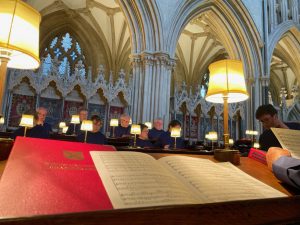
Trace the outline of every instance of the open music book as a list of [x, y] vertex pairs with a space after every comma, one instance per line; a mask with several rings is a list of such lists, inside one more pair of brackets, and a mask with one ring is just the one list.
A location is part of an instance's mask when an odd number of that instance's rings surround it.
[[296, 130], [279, 128], [271, 128], [272, 131], [283, 148], [289, 150], [294, 158], [296, 158], [300, 159], [300, 130]]
[[215, 163], [209, 160], [184, 156], [168, 156], [156, 160], [149, 155], [143, 153], [131, 152], [108, 152], [90, 151], [92, 158], [112, 204], [115, 209], [165, 205], [188, 204], [197, 204], [219, 202], [241, 200], [266, 198], [285, 197], [286, 195], [280, 192], [248, 175], [229, 163]]

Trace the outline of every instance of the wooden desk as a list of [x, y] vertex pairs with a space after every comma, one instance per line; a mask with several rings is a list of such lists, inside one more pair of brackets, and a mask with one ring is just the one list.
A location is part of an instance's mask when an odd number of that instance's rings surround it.
[[[265, 165], [248, 158], [241, 158], [241, 162], [240, 169], [281, 191], [289, 195], [291, 197], [281, 198], [241, 201], [195, 205], [170, 206], [115, 210], [100, 211], [76, 213], [53, 215], [39, 216], [35, 216], [24, 218], [4, 218], [0, 219], [0, 224], [21, 224], [25, 225], [52, 224], [79, 225], [83, 224], [94, 225], [104, 224], [112, 225], [123, 224], [121, 225], [162, 224], [166, 225], [183, 224], [229, 224], [233, 225], [248, 224], [284, 224], [300, 222], [300, 196], [295, 196], [294, 190], [283, 187]], [[158, 158], [171, 154], [164, 154], [150, 153], [154, 158]], [[212, 156], [193, 155], [193, 157], [207, 158], [213, 160]]]

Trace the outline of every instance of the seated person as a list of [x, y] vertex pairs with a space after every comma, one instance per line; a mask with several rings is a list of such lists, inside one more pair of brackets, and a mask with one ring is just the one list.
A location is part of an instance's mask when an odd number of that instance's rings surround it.
[[274, 174], [278, 179], [299, 189], [300, 189], [300, 159], [292, 158], [290, 152], [287, 150], [276, 147], [271, 147], [268, 151], [266, 155], [268, 167], [272, 170]]
[[79, 111], [79, 117], [80, 123], [78, 124], [69, 124], [68, 129], [66, 133], [68, 135], [74, 135], [72, 134], [79, 135], [82, 131], [79, 129], [81, 128], [81, 124], [83, 120], [87, 120], [88, 114], [88, 112], [86, 108], [80, 108]]
[[[155, 144], [155, 146], [166, 149], [170, 148], [174, 148], [175, 138], [171, 137], [171, 130], [174, 128], [181, 128], [181, 123], [177, 120], [173, 120], [169, 123], [168, 127], [168, 131], [167, 131], [160, 135], [160, 136]], [[181, 137], [177, 138], [176, 139], [176, 148], [185, 148], [184, 141]]]
[[[47, 114], [47, 109], [41, 107], [37, 109], [35, 114], [34, 115], [34, 126], [31, 128], [27, 128], [26, 137], [42, 138], [46, 139], [50, 137], [50, 134], [52, 131], [51, 125], [45, 122], [44, 122], [46, 118]], [[21, 127], [14, 132], [13, 131], [12, 138], [14, 139], [18, 136], [24, 136], [25, 128], [26, 127]]]
[[[146, 148], [153, 147], [153, 145], [148, 138], [148, 135], [149, 131], [147, 126], [143, 124], [139, 124], [141, 128], [141, 133], [136, 139], [136, 146]], [[131, 145], [133, 145], [133, 140], [130, 142], [132, 142]]]
[[115, 132], [114, 130], [115, 137], [129, 137], [131, 136], [130, 133], [131, 126], [129, 125], [130, 119], [131, 119], [129, 115], [125, 114], [122, 114], [120, 117], [120, 121], [119, 121], [120, 123], [118, 127], [115, 127]]
[[278, 118], [277, 111], [271, 104], [267, 104], [269, 105], [263, 105], [259, 107], [258, 108], [256, 112], [256, 119], [258, 119], [262, 123], [265, 130], [264, 131], [260, 136], [259, 139], [260, 149], [266, 151], [271, 147], [281, 147], [281, 146], [275, 135], [273, 133], [270, 128], [274, 127], [275, 128], [280, 128], [291, 129], [300, 130], [300, 123], [284, 123]]
[[[102, 126], [100, 117], [97, 115], [95, 115], [91, 117], [91, 119], [93, 123], [93, 129], [92, 131], [88, 131], [87, 134], [86, 143], [97, 144], [106, 144], [106, 137], [100, 132], [101, 126]], [[77, 140], [81, 142], [84, 142], [85, 136], [85, 132], [81, 132], [77, 137]]]
[[156, 118], [153, 123], [153, 128], [149, 130], [149, 134], [148, 135], [150, 140], [158, 140], [159, 136], [163, 133], [164, 133], [163, 126], [163, 120], [160, 118]]

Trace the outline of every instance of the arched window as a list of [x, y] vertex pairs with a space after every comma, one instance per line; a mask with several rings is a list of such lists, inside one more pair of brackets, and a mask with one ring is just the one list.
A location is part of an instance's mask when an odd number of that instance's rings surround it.
[[58, 71], [59, 75], [67, 74], [69, 76], [74, 73], [76, 63], [81, 65], [79, 70], [81, 76], [85, 76], [86, 72], [86, 68], [85, 57], [83, 53], [80, 45], [75, 38], [68, 33], [64, 34], [59, 36], [54, 37], [49, 43], [42, 54], [42, 61], [43, 75], [47, 75], [50, 71], [52, 67], [53, 59], [56, 58], [59, 62]]
[[209, 79], [209, 74], [207, 73], [205, 73], [202, 80], [201, 85], [201, 90], [200, 94], [201, 92], [201, 97], [204, 98], [206, 94], [208, 89]]

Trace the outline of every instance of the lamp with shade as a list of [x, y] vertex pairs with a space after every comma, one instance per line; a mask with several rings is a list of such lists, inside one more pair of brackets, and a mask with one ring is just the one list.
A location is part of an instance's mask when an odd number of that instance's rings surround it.
[[238, 150], [229, 150], [229, 143], [228, 120], [228, 103], [233, 103], [243, 101], [248, 99], [248, 95], [245, 82], [242, 62], [238, 60], [233, 60], [227, 59], [223, 60], [217, 61], [209, 65], [209, 72], [210, 70], [208, 90], [205, 98], [207, 102], [219, 103], [223, 103], [224, 107], [223, 115], [224, 131], [223, 137], [225, 150], [221, 150], [215, 151], [215, 158], [221, 161], [231, 161], [233, 155], [238, 153]]
[[217, 132], [213, 131], [211, 131], [206, 135], [207, 139], [209, 139], [211, 141], [212, 145], [212, 151], [213, 149], [213, 142], [218, 140], [218, 136]]
[[258, 131], [252, 130], [246, 130], [245, 134], [250, 136], [252, 141], [252, 144], [256, 143], [255, 142], [255, 136], [259, 135], [258, 134]]
[[85, 137], [84, 141], [86, 144], [87, 135], [87, 131], [92, 131], [93, 129], [93, 122], [90, 120], [83, 120], [81, 124], [81, 128], [80, 129], [84, 131], [85, 131]]
[[72, 115], [71, 120], [70, 124], [71, 123], [74, 124], [74, 130], [73, 135], [77, 134], [76, 133], [76, 124], [80, 124], [80, 120], [79, 115]]
[[60, 122], [59, 125], [60, 132], [62, 132], [62, 130], [65, 126], [66, 128], [66, 123], [64, 122]]
[[0, 125], [4, 124], [5, 122], [5, 120], [3, 116], [1, 117], [0, 118]]
[[112, 137], [115, 137], [114, 131], [115, 127], [117, 127], [119, 123], [119, 120], [117, 119], [111, 119], [110, 122], [110, 126], [113, 127], [113, 133]]
[[173, 127], [171, 130], [171, 132], [170, 136], [174, 138], [175, 138], [174, 143], [174, 149], [176, 149], [176, 138], [180, 137], [181, 135], [181, 128], [177, 127]]
[[6, 81], [6, 74], [7, 68], [28, 69], [34, 69], [38, 68], [40, 63], [39, 56], [39, 27], [41, 19], [40, 13], [23, 1], [19, 0], [7, 0], [3, 1], [0, 1], [0, 19], [1, 23], [0, 38], [0, 58], [1, 62], [0, 69], [0, 77], [2, 78], [0, 84], [0, 113], [3, 113], [3, 99], [5, 91]]
[[33, 127], [33, 123], [34, 117], [33, 115], [23, 114], [20, 122], [19, 126], [21, 126], [25, 127], [24, 133], [24, 137], [26, 137], [27, 128], [29, 127]]
[[140, 135], [141, 133], [141, 126], [137, 124], [132, 124], [131, 127], [130, 133], [134, 135], [134, 143], [133, 147], [136, 147], [136, 135]]
[[65, 134], [67, 132], [68, 128], [68, 126], [66, 126], [62, 128], [62, 133]]
[[149, 128], [147, 129], [152, 129], [152, 123], [150, 122], [145, 122], [144, 124]]

